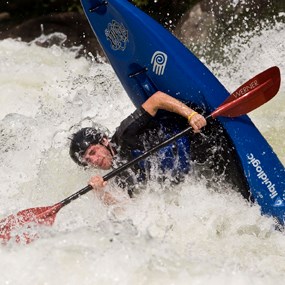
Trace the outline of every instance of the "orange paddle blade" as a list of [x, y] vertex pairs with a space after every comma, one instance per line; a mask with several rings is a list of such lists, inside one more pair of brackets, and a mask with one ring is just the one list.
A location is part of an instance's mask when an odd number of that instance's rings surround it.
[[[260, 81], [256, 80], [252, 89], [246, 93], [240, 92], [234, 93], [219, 107], [211, 114], [212, 118], [215, 118], [219, 116], [232, 117], [237, 117], [248, 113], [264, 104], [273, 98], [277, 93], [280, 87], [280, 83], [281, 79], [280, 76], [280, 72], [278, 68], [273, 67], [267, 70], [271, 72], [261, 73], [262, 74]], [[259, 78], [258, 74], [255, 78]], [[241, 90], [247, 90], [246, 88]]]
[[34, 240], [38, 238], [37, 234], [33, 232], [33, 228], [37, 225], [42, 225], [51, 226], [54, 222], [57, 212], [62, 208], [62, 204], [59, 203], [52, 206], [44, 207], [40, 207], [23, 210], [14, 215], [13, 214], [4, 219], [0, 220], [0, 239], [2, 239], [3, 243], [7, 243], [11, 239], [17, 242], [29, 243]]
[[274, 66], [260, 73], [251, 79], [246, 82], [242, 85], [229, 96], [223, 103], [224, 104], [231, 102], [251, 91], [257, 88], [261, 85], [266, 82], [270, 79], [274, 82], [274, 88], [272, 88], [272, 95], [275, 91], [275, 95], [277, 93], [280, 87], [280, 83], [281, 79], [280, 72], [279, 68], [276, 66]]

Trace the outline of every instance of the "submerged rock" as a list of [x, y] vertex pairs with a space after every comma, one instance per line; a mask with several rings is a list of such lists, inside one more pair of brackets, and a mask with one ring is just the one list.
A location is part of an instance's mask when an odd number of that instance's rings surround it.
[[[184, 14], [177, 25], [174, 33], [189, 47], [195, 43], [199, 45], [207, 45], [211, 41], [219, 42], [228, 40], [232, 36], [242, 32], [248, 31], [256, 28], [261, 20], [266, 19], [269, 21], [273, 19], [282, 9], [282, 5], [279, 5], [283, 0], [276, 1], [276, 3], [270, 0], [251, 0], [247, 1], [219, 0], [214, 1], [202, 0]], [[283, 11], [285, 8], [283, 4]]]
[[1, 13], [0, 14], [0, 22], [5, 21], [10, 19], [10, 14], [7, 12], [3, 12]]
[[56, 37], [48, 37], [47, 42], [40, 41], [36, 41], [36, 43], [42, 46], [52, 46], [53, 44], [65, 46], [65, 47], [82, 46], [81, 54], [90, 52], [94, 55], [98, 54], [103, 55], [101, 48], [94, 35], [86, 18], [83, 14], [75, 12], [65, 12], [67, 13], [62, 13], [43, 16], [25, 21], [25, 22], [13, 26], [10, 23], [6, 24], [6, 28], [2, 27], [0, 34], [0, 39], [9, 38], [19, 38], [24, 41], [30, 42], [43, 35], [49, 35], [53, 33], [61, 33], [66, 35], [66, 39], [64, 41], [60, 40]]
[[[182, 42], [192, 49], [195, 54], [199, 57], [203, 52], [199, 50], [208, 49], [212, 52], [217, 46], [225, 44], [234, 35], [247, 30], [257, 27], [261, 19], [272, 19], [276, 16], [276, 12], [285, 10], [283, 0], [272, 1], [268, 0], [251, 0], [247, 1], [237, 0], [218, 0], [216, 1], [200, 0], [181, 17], [181, 6], [177, 7], [177, 19], [169, 19], [173, 24], [165, 25], [171, 30], [176, 26], [174, 33]], [[41, 40], [36, 43], [42, 46], [61, 45], [68, 47], [82, 46], [81, 54], [85, 54], [91, 52], [94, 56], [103, 54], [100, 46], [96, 39], [84, 14], [80, 12], [70, 12], [56, 13], [38, 17], [23, 21], [24, 18], [15, 20], [16, 11], [19, 11], [19, 7], [25, 7], [33, 2], [32, 0], [19, 0], [10, 5], [4, 3], [4, 8], [6, 12], [0, 13], [0, 39], [9, 38], [19, 38], [24, 41], [28, 42], [33, 41], [42, 35], [49, 35], [53, 33], [60, 33], [67, 36], [64, 40], [53, 37], [48, 37], [48, 40], [44, 42]], [[187, 3], [183, 0], [179, 5], [183, 3], [184, 10]], [[59, 0], [58, 4], [65, 5], [63, 0]], [[168, 6], [164, 5], [167, 12]], [[150, 11], [151, 16], [155, 11]], [[162, 24], [166, 24], [164, 19]]]

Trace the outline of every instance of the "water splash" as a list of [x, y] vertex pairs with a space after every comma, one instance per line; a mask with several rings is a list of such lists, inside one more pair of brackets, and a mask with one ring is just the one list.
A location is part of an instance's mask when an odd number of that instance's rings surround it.
[[[175, 187], [150, 181], [144, 192], [123, 209], [106, 209], [91, 193], [74, 202], [59, 213], [54, 227], [40, 231], [42, 238], [27, 247], [12, 245], [0, 248], [2, 273], [0, 277], [0, 284], [60, 284], [204, 284], [208, 283], [215, 284], [282, 284], [285, 276], [285, 241], [283, 233], [273, 230], [273, 219], [261, 216], [258, 205], [251, 205], [226, 184], [217, 191], [206, 182], [195, 177], [187, 177], [185, 182]], [[54, 46], [47, 49], [18, 41], [8, 39], [0, 42], [0, 76], [1, 92], [0, 117], [1, 163], [0, 167], [1, 187], [0, 215], [4, 216], [22, 209], [53, 204], [85, 186], [93, 171], [81, 169], [72, 162], [68, 154], [69, 136], [79, 124], [85, 125], [95, 120], [114, 131], [118, 123], [132, 111], [133, 107], [109, 65], [77, 57], [77, 52]], [[284, 50], [279, 40], [284, 34], [284, 26], [276, 26], [251, 37], [246, 45], [238, 37], [232, 45], [239, 43], [240, 51], [231, 56], [231, 46], [224, 48], [232, 64], [225, 66], [216, 62], [209, 66], [230, 91], [249, 78], [272, 65], [278, 65], [284, 73]], [[281, 153], [284, 148], [284, 82], [281, 91], [273, 105], [266, 105], [252, 115], [260, 126], [260, 130], [268, 135]], [[273, 45], [266, 45], [270, 41]]]

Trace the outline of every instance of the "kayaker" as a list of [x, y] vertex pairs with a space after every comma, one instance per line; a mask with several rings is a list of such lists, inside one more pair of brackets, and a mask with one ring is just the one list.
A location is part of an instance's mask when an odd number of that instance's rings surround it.
[[[136, 149], [145, 150], [144, 142], [152, 141], [153, 145], [148, 145], [148, 149], [152, 146], [157, 144], [152, 137], [158, 137], [157, 130], [153, 118], [157, 113], [158, 110], [163, 110], [175, 113], [185, 118], [192, 127], [195, 133], [206, 125], [206, 121], [204, 117], [180, 101], [162, 92], [158, 91], [147, 100], [134, 112], [121, 122], [120, 126], [116, 129], [115, 133], [110, 140], [107, 135], [99, 129], [93, 128], [83, 128], [73, 135], [71, 139], [70, 152], [71, 158], [78, 164], [84, 166], [90, 166], [106, 170], [118, 165], [118, 163], [127, 161], [132, 159], [132, 151]], [[114, 204], [115, 200], [110, 193], [103, 190], [107, 183], [101, 176], [96, 175], [90, 178], [89, 184], [106, 204]], [[129, 185], [134, 184], [134, 174], [127, 171], [122, 174], [116, 182], [123, 188], [127, 187], [129, 195], [132, 196], [133, 189], [129, 188]], [[140, 176], [142, 173], [138, 174], [139, 168], [137, 167], [135, 171], [136, 176]]]

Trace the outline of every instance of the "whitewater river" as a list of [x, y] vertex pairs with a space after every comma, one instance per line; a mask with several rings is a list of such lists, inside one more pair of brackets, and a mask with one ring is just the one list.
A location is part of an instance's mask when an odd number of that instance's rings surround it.
[[[0, 284], [137, 284], [232, 284], [236, 285], [255, 284], [285, 284], [285, 234], [273, 229], [273, 219], [260, 215], [259, 207], [248, 203], [228, 186], [212, 187], [205, 181], [195, 181], [195, 177], [189, 177], [185, 182], [172, 188], [152, 181], [140, 196], [122, 209], [107, 209], [90, 193], [73, 202], [60, 211], [53, 227], [38, 230], [41, 238], [28, 245], [11, 244], [0, 247]], [[103, 124], [113, 132], [120, 121], [135, 109], [108, 64], [76, 57], [76, 51], [57, 47], [45, 48], [15, 40], [7, 39], [0, 42], [0, 179], [1, 183], [0, 218], [30, 207], [52, 205], [85, 186], [90, 176], [95, 171], [81, 169], [72, 162], [68, 155], [69, 137], [79, 126], [87, 126], [91, 119]], [[218, 75], [221, 82], [231, 91], [253, 76], [273, 65], [278, 65], [285, 75], [285, 25], [278, 24], [252, 37], [246, 44], [238, 37], [224, 52], [230, 57], [234, 47], [239, 47], [240, 53], [234, 56], [230, 68], [218, 63], [208, 66]], [[272, 101], [252, 113], [251, 117], [277, 153], [283, 163], [285, 163], [285, 83], [283, 74], [281, 90]]]

